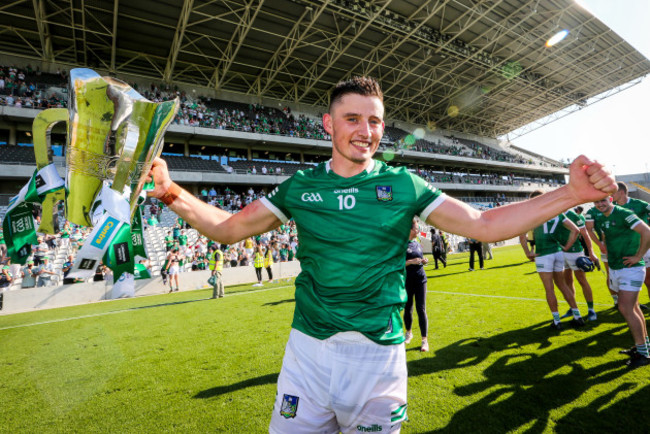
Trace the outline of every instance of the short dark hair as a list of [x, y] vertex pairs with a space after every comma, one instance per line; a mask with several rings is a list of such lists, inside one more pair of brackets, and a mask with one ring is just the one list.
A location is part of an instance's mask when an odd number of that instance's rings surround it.
[[578, 206], [575, 208], [575, 212], [579, 214], [581, 214], [583, 212], [584, 208], [582, 206]]
[[620, 181], [617, 182], [618, 189], [626, 193], [628, 192], [628, 188], [626, 184], [624, 182]]
[[538, 189], [536, 190], [535, 190], [529, 194], [529, 198], [533, 198], [541, 195], [544, 194], [543, 190]]
[[351, 94], [356, 94], [364, 96], [377, 96], [383, 104], [383, 93], [379, 84], [374, 78], [365, 76], [355, 76], [349, 79], [339, 82], [334, 88], [331, 94], [329, 110], [330, 111], [335, 103], [341, 100], [344, 95]]

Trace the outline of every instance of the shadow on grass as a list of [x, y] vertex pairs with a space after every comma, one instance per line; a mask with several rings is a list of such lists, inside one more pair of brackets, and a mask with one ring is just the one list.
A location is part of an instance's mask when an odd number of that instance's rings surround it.
[[[462, 397], [478, 396], [476, 400], [454, 413], [447, 426], [430, 433], [487, 432], [503, 433], [520, 430], [525, 427], [525, 432], [538, 433], [548, 431], [552, 412], [568, 404], [576, 408], [562, 418], [567, 433], [571, 426], [575, 432], [591, 431], [608, 426], [615, 431], [621, 427], [615, 412], [611, 412], [611, 419], [604, 421], [597, 414], [597, 407], [575, 405], [582, 395], [591, 389], [614, 380], [630, 372], [624, 365], [625, 357], [621, 356], [620, 360], [608, 360], [602, 357], [614, 348], [621, 347], [621, 334], [628, 335], [627, 328], [619, 318], [617, 325], [601, 332], [585, 336], [575, 335], [576, 340], [566, 345], [558, 345], [550, 340], [558, 334], [550, 330], [547, 322], [485, 338], [464, 339], [435, 351], [435, 356], [408, 362], [408, 371], [410, 377], [460, 369], [481, 364], [489, 358], [497, 358], [482, 371], [482, 377], [476, 382], [455, 387], [453, 394]], [[639, 418], [640, 424], [634, 423], [637, 427], [650, 426], [650, 415], [646, 413]], [[647, 406], [648, 390], [635, 399], [644, 410]], [[593, 428], [585, 429], [583, 413], [592, 414]], [[548, 352], [538, 352], [539, 348], [551, 348]], [[623, 405], [617, 410], [624, 412], [627, 407]], [[603, 315], [607, 321], [614, 315]], [[532, 345], [530, 350], [518, 350]]]
[[[436, 269], [426, 270], [428, 271], [427, 276], [429, 278], [435, 278], [446, 277], [455, 275], [481, 271], [487, 271], [500, 269], [504, 268], [508, 268], [517, 267], [528, 263], [530, 261], [523, 261], [525, 262], [502, 265], [494, 266], [490, 267], [487, 263], [485, 264], [486, 268], [484, 270], [480, 270], [470, 271], [467, 269], [460, 271], [453, 271], [449, 272], [445, 271], [453, 265], [450, 265], [441, 272], [440, 271], [436, 272]], [[466, 262], [461, 264], [452, 264], [455, 265], [459, 265], [469, 267], [469, 266]]]
[[151, 305], [146, 305], [144, 306], [132, 307], [125, 310], [136, 310], [152, 308], [170, 306], [179, 305], [183, 304], [196, 302], [210, 300], [211, 298], [209, 297], [207, 298], [203, 298], [190, 300], [186, 300], [173, 302], [160, 303]]
[[263, 306], [274, 306], [286, 303], [295, 303], [295, 299], [284, 299], [286, 300], [281, 300], [273, 302], [269, 302], [262, 305]]
[[269, 384], [276, 384], [279, 373], [274, 373], [258, 377], [247, 379], [240, 382], [228, 385], [214, 387], [197, 393], [193, 398], [198, 399], [206, 399], [237, 391], [243, 389], [251, 387]]

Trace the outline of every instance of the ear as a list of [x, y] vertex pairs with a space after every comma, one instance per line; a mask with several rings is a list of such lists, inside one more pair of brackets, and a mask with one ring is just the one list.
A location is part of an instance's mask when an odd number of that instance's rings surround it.
[[326, 132], [332, 136], [333, 134], [332, 122], [332, 118], [330, 114], [326, 112], [323, 116], [323, 126]]

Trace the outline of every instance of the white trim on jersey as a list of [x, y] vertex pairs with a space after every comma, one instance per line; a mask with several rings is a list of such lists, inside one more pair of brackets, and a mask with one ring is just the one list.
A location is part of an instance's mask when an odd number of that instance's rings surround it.
[[[370, 165], [364, 170], [368, 173], [372, 172], [376, 164], [374, 159], [372, 159]], [[332, 159], [331, 159], [326, 162], [326, 172], [329, 173], [331, 169], [331, 163]]]
[[269, 201], [266, 197], [262, 197], [261, 199], [260, 197], [260, 202], [265, 206], [274, 214], [275, 214], [282, 223], [286, 223], [289, 220], [283, 212]]
[[419, 217], [422, 221], [426, 221], [426, 220], [431, 213], [432, 212], [447, 199], [447, 195], [443, 193], [432, 202], [423, 210]]

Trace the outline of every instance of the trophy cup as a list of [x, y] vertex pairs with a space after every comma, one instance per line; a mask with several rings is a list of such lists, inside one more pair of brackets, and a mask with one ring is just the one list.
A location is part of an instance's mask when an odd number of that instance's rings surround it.
[[[70, 70], [69, 109], [50, 109], [39, 113], [34, 122], [34, 145], [38, 170], [50, 163], [48, 156], [49, 132], [55, 122], [68, 121], [68, 130], [66, 148], [66, 185], [65, 214], [68, 221], [83, 226], [92, 226], [91, 209], [104, 183], [109, 182], [113, 190], [123, 194], [126, 186], [130, 187], [130, 213], [133, 218], [139, 196], [153, 161], [162, 151], [163, 135], [179, 108], [179, 99], [160, 103], [150, 102], [125, 83], [112, 77], [103, 77], [89, 69], [78, 68]], [[47, 230], [50, 216], [44, 209], [41, 228]]]
[[[39, 202], [44, 206], [39, 232], [54, 233], [53, 208], [58, 201], [64, 200], [66, 219], [78, 225], [95, 227], [89, 239], [77, 256], [70, 276], [85, 277], [93, 272], [98, 261], [106, 253], [105, 261], [128, 266], [121, 271], [133, 271], [133, 244], [131, 240], [131, 223], [134, 218], [139, 220], [138, 204], [145, 181], [154, 160], [162, 151], [164, 133], [179, 109], [179, 99], [158, 103], [148, 101], [127, 84], [113, 77], [102, 77], [92, 70], [80, 68], [70, 70], [68, 109], [47, 109], [38, 114], [33, 122], [33, 132], [37, 171], [29, 182], [13, 200], [17, 215], [30, 202]], [[50, 133], [55, 123], [67, 121], [65, 187], [49, 157]], [[23, 234], [20, 243], [13, 250], [20, 249], [23, 260], [29, 252], [29, 237]], [[143, 240], [141, 234], [132, 238]], [[115, 271], [116, 280], [120, 275]], [[134, 223], [134, 228], [142, 226]]]

